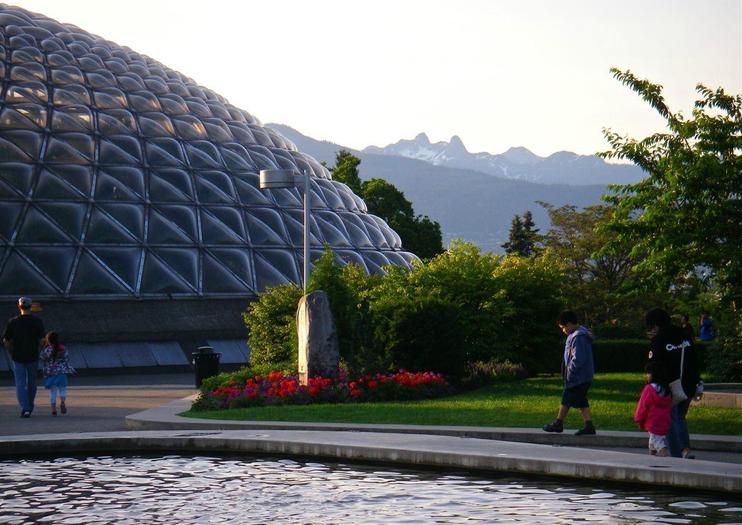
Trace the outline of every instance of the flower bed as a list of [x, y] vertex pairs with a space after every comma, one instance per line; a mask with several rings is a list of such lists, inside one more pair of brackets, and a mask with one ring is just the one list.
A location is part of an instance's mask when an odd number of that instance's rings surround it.
[[442, 375], [431, 372], [408, 372], [401, 369], [398, 373], [388, 374], [365, 375], [353, 381], [348, 381], [346, 374], [341, 371], [340, 377], [336, 379], [318, 377], [310, 378], [306, 386], [300, 385], [296, 375], [287, 375], [282, 372], [270, 372], [266, 374], [255, 374], [239, 380], [229, 379], [218, 386], [205, 390], [193, 404], [193, 408], [199, 410], [237, 408], [271, 405], [327, 403], [366, 402], [409, 400], [439, 397], [452, 393], [452, 389]]

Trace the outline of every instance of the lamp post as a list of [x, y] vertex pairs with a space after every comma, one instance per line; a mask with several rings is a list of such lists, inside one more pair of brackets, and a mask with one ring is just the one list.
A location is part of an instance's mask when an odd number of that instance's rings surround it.
[[[310, 197], [311, 199], [309, 173], [306, 169], [303, 171], [304, 203], [303, 226], [303, 249], [304, 253], [303, 270], [303, 287], [304, 295], [307, 295], [308, 283], [310, 274], [309, 265], [310, 255], [309, 246], [310, 216]], [[260, 171], [260, 190], [266, 189], [289, 188], [296, 186], [296, 171], [292, 169], [269, 169]]]

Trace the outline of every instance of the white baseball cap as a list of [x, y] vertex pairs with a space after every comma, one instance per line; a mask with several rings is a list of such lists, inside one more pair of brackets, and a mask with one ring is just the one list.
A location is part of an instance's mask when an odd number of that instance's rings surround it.
[[25, 310], [30, 309], [32, 306], [32, 301], [30, 297], [29, 297], [24, 296], [19, 298], [17, 302], [18, 306]]

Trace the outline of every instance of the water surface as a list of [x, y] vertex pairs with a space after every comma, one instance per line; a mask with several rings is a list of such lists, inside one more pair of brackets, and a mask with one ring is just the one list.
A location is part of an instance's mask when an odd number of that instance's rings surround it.
[[602, 488], [597, 484], [474, 475], [467, 473], [446, 474], [432, 471], [258, 458], [165, 456], [161, 457], [98, 457], [43, 460], [0, 461], [0, 524], [214, 524], [426, 524], [430, 523], [473, 524], [565, 524], [570, 523], [695, 524], [742, 523], [742, 499], [626, 487]]

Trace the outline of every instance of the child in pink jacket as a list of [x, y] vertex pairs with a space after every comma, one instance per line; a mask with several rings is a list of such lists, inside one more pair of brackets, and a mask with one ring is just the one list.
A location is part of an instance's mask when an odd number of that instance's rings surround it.
[[647, 376], [647, 383], [642, 392], [633, 418], [640, 428], [649, 432], [649, 440], [648, 447], [651, 455], [668, 456], [668, 446], [667, 435], [671, 426], [671, 408], [672, 399], [666, 377], [661, 364], [657, 362], [651, 362], [646, 366]]

